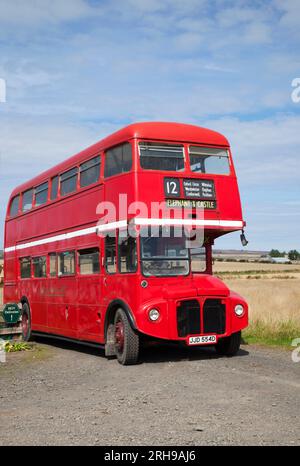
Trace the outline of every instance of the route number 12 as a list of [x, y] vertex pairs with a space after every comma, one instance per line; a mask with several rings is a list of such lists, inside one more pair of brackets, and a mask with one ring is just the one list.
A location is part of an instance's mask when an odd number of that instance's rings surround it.
[[166, 197], [179, 197], [180, 195], [180, 183], [178, 179], [174, 178], [165, 178], [164, 183], [164, 188]]

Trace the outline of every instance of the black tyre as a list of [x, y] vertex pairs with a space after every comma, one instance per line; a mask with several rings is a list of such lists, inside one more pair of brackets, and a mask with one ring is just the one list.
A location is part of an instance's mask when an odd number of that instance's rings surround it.
[[22, 307], [22, 337], [23, 341], [30, 341], [32, 340], [31, 321], [30, 309], [27, 303], [24, 303]]
[[216, 346], [215, 347], [218, 354], [226, 356], [233, 356], [239, 351], [241, 342], [241, 331], [232, 334], [231, 336], [220, 339]]
[[120, 308], [116, 312], [114, 321], [115, 343], [115, 353], [117, 357], [119, 363], [123, 365], [132, 365], [137, 363], [139, 355], [139, 351], [140, 341], [139, 336], [131, 327], [125, 311]]

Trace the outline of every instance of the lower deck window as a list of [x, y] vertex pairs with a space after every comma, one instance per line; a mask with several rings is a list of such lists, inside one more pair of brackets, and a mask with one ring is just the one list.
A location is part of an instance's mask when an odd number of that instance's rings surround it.
[[36, 257], [32, 259], [33, 265], [33, 276], [37, 278], [46, 277], [46, 257], [42, 256], [44, 257]]
[[57, 257], [56, 253], [50, 253], [49, 256], [49, 273], [50, 277], [55, 277], [57, 274]]
[[89, 274], [96, 274], [100, 272], [99, 250], [98, 248], [89, 248], [91, 249], [87, 249], [79, 251], [79, 266], [80, 274], [84, 275]]
[[65, 251], [67, 252], [62, 252], [58, 254], [58, 275], [61, 276], [67, 275], [71, 275], [75, 274], [75, 255], [74, 251]]
[[21, 278], [30, 278], [31, 276], [31, 261], [30, 257], [28, 257], [20, 259], [20, 272]]

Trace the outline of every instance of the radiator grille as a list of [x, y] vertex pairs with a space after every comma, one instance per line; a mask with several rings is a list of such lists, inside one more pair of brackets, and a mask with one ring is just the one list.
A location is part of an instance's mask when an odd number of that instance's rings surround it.
[[225, 333], [225, 305], [221, 303], [221, 300], [217, 299], [207, 299], [204, 304], [203, 311], [203, 333], [207, 334], [208, 333], [212, 333], [221, 334]]
[[178, 337], [184, 337], [188, 335], [195, 335], [201, 333], [200, 314], [200, 306], [197, 300], [188, 300], [186, 301], [182, 301], [180, 305], [177, 309], [177, 321]]

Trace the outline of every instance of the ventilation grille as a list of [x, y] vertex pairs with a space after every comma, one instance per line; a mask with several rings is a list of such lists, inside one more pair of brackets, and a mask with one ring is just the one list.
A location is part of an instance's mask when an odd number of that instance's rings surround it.
[[221, 303], [221, 300], [215, 299], [207, 299], [204, 304], [203, 311], [203, 333], [206, 334], [212, 333], [219, 334], [225, 334], [225, 321], [226, 323], [225, 314], [225, 305]]
[[201, 333], [200, 314], [200, 306], [197, 300], [186, 300], [188, 301], [183, 301], [177, 309], [177, 321], [178, 337], [184, 337], [188, 335], [195, 335]]

